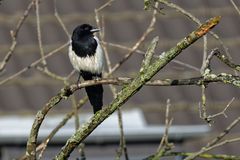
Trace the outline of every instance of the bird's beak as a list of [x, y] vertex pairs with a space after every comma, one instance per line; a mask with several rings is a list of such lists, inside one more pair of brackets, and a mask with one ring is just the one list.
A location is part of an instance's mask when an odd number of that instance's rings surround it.
[[98, 32], [101, 30], [97, 28], [92, 29], [90, 31], [91, 33]]

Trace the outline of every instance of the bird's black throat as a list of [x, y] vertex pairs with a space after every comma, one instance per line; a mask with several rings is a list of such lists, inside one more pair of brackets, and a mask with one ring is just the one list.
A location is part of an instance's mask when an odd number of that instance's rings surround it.
[[96, 40], [95, 40], [93, 36], [89, 35], [90, 36], [85, 36], [85, 37], [78, 40], [74, 40], [72, 37], [72, 49], [75, 53], [78, 56], [83, 58], [89, 56], [94, 56], [96, 52], [97, 45], [98, 45]]

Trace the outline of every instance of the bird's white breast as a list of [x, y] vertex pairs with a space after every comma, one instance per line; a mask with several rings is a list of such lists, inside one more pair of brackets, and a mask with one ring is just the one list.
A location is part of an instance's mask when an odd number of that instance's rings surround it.
[[79, 71], [81, 70], [86, 71], [88, 71], [94, 73], [102, 73], [104, 63], [104, 59], [103, 52], [102, 48], [97, 37], [94, 37], [96, 40], [98, 44], [96, 49], [96, 53], [92, 56], [80, 57], [76, 55], [72, 48], [71, 42], [70, 41], [69, 51], [69, 55], [70, 61], [75, 69]]

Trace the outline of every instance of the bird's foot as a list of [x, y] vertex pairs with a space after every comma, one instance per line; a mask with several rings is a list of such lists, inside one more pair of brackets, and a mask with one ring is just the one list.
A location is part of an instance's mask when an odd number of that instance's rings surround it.
[[101, 79], [101, 77], [96, 76], [92, 78], [94, 79], [92, 80], [96, 80], [97, 81]]

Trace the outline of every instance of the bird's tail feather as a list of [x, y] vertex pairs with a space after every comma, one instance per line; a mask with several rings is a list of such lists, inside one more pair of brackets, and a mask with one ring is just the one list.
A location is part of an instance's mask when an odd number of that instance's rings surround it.
[[[102, 109], [103, 103], [103, 89], [102, 85], [93, 85], [95, 86], [91, 86], [85, 87], [85, 89], [86, 91], [90, 102], [93, 107], [93, 109], [94, 113], [95, 113], [100, 110]], [[94, 76], [95, 77], [101, 77], [101, 74], [99, 74], [95, 75], [89, 72], [81, 72], [81, 74], [84, 80], [92, 80]]]

